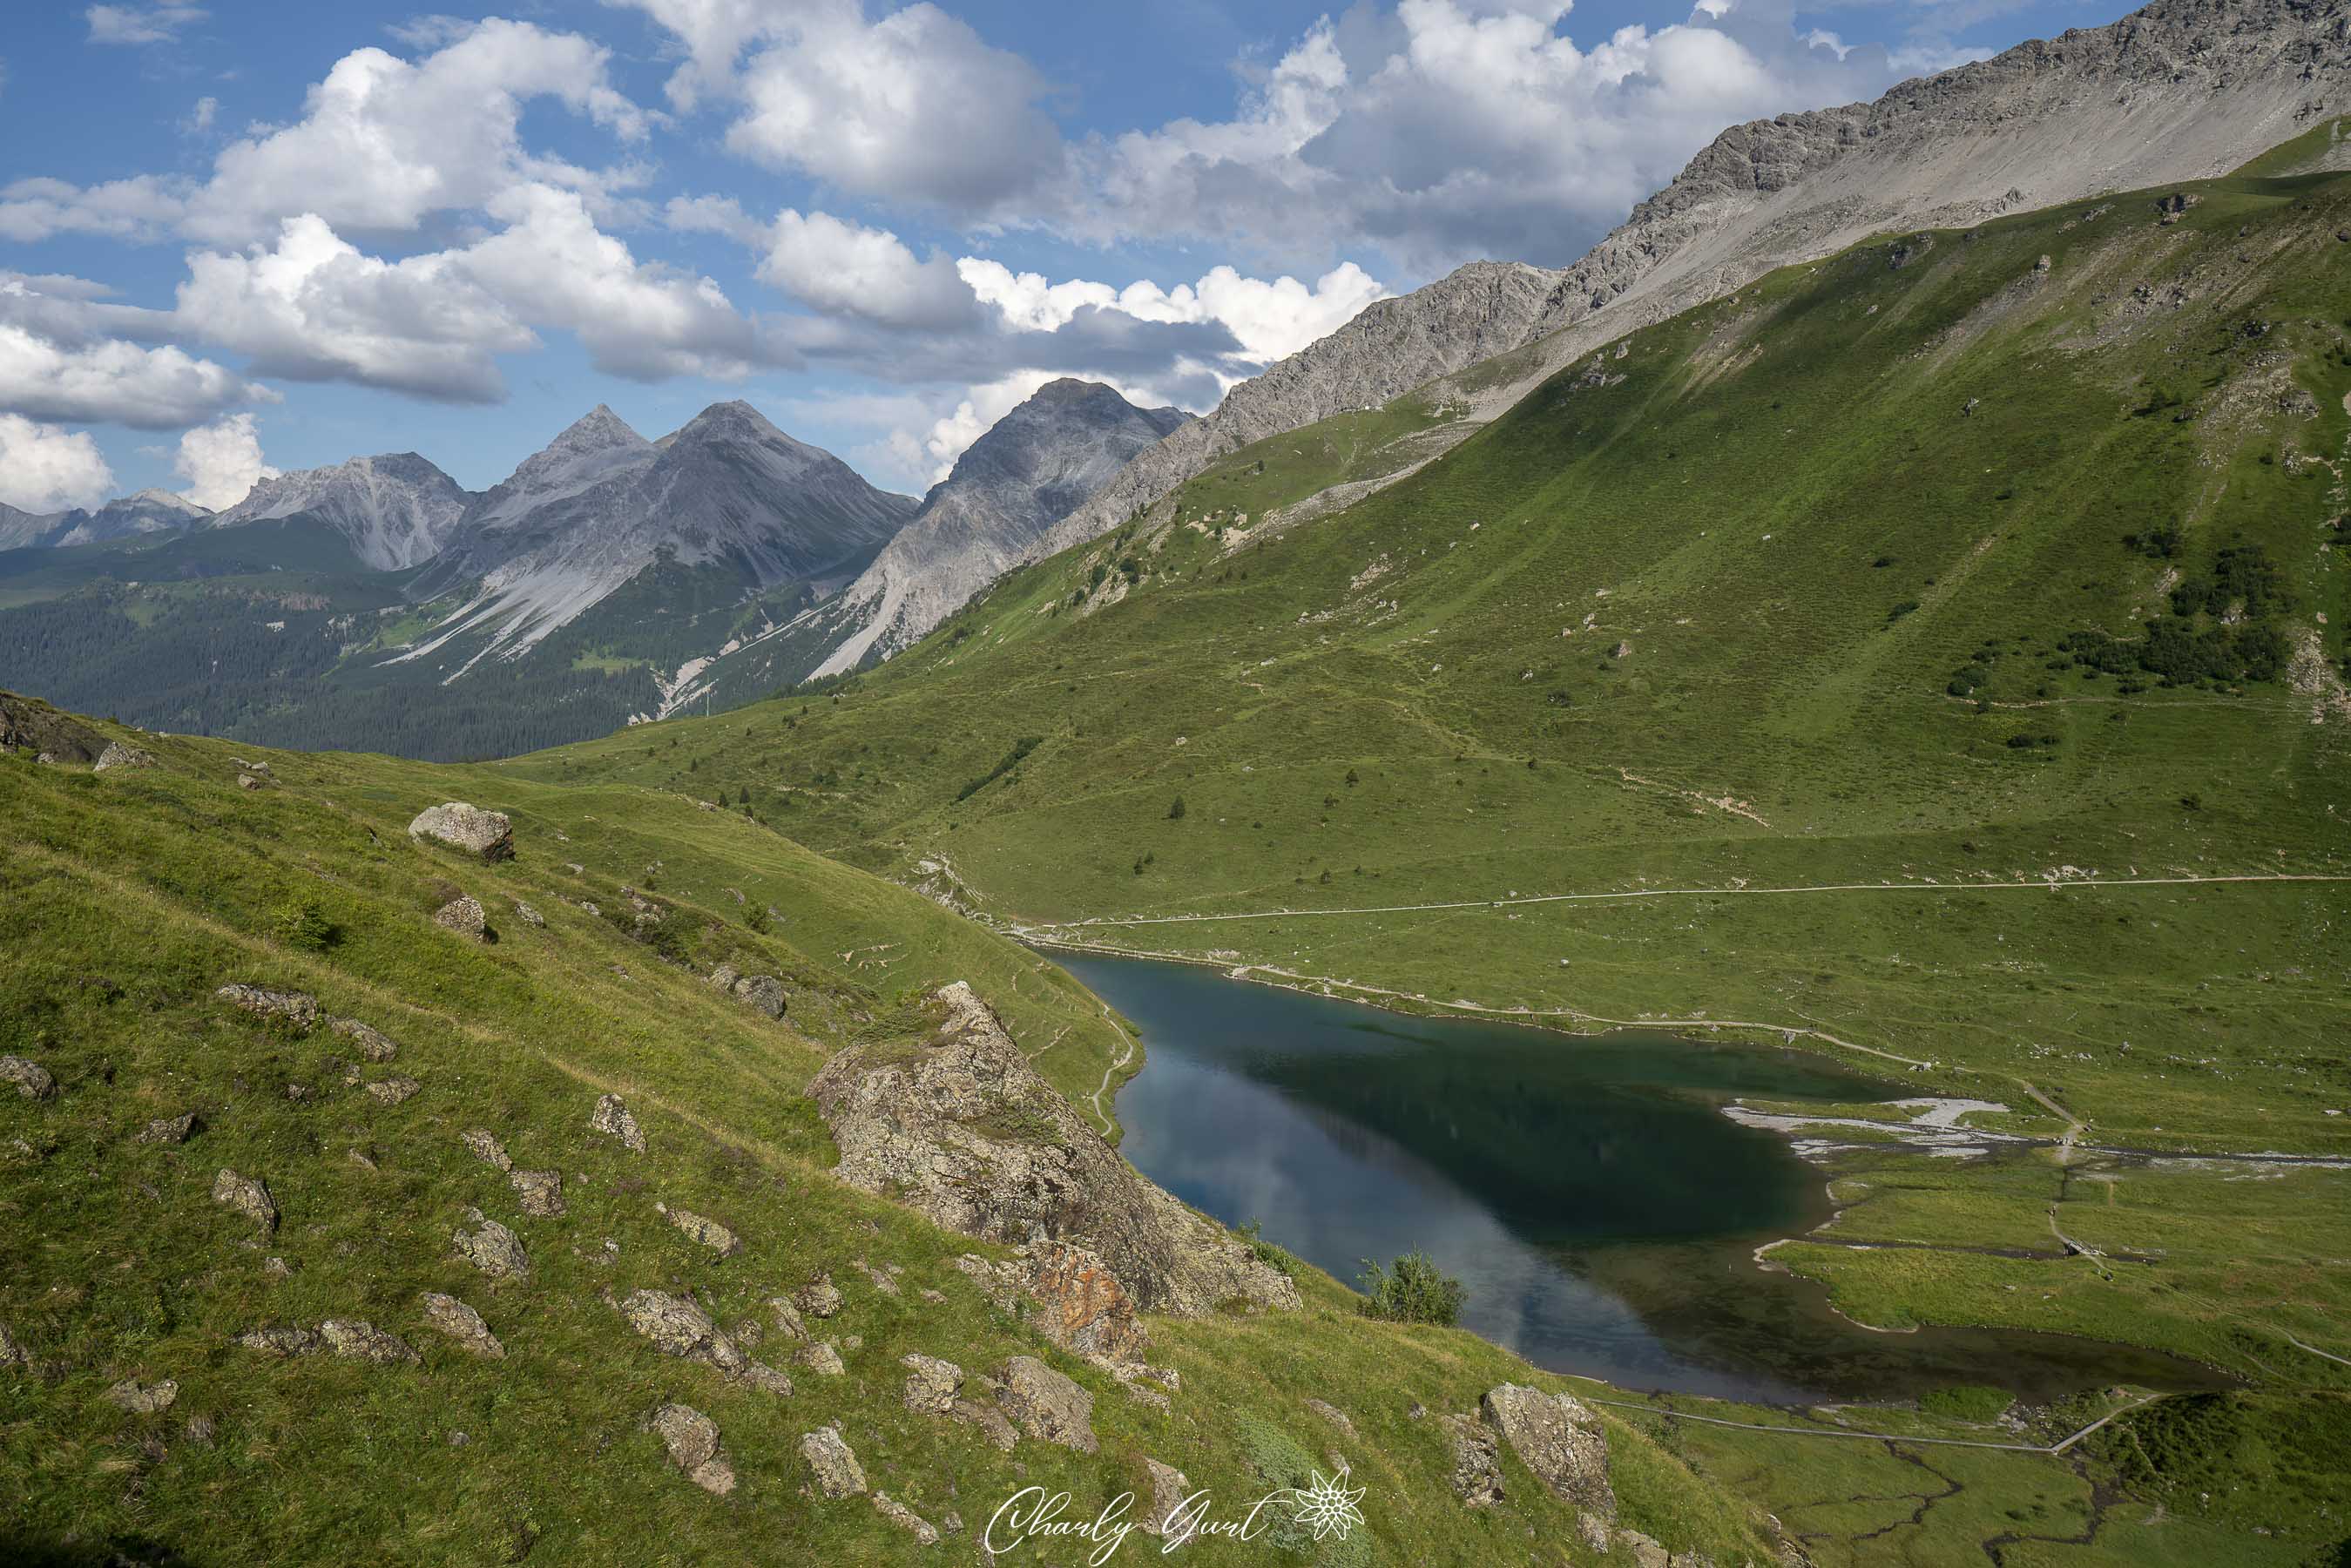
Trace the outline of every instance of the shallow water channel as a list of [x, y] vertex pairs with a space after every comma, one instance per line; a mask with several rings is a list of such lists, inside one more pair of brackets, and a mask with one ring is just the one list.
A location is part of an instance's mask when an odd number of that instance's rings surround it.
[[1755, 1266], [1755, 1246], [1820, 1224], [1831, 1212], [1823, 1175], [1771, 1134], [1736, 1125], [1719, 1109], [1739, 1095], [1827, 1103], [1897, 1097], [1903, 1090], [1807, 1053], [1628, 1031], [1589, 1039], [1500, 1024], [1420, 1019], [1238, 981], [1198, 967], [1059, 952], [1054, 958], [1143, 1030], [1147, 1066], [1117, 1096], [1127, 1158], [1181, 1198], [1230, 1224], [1261, 1221], [1264, 1236], [1343, 1279], [1353, 1280], [1363, 1260], [1423, 1249], [1468, 1287], [1462, 1325], [1550, 1369], [1602, 1378], [1629, 1389], [1665, 1389], [1776, 1404], [1913, 1396], [1948, 1384], [1997, 1384], [2033, 1401], [2122, 1381], [2170, 1389], [2217, 1385], [2219, 1375], [2171, 1357], [2060, 1335], [1958, 1328], [1888, 1335], [1862, 1329], [1829, 1310], [1821, 1287]]

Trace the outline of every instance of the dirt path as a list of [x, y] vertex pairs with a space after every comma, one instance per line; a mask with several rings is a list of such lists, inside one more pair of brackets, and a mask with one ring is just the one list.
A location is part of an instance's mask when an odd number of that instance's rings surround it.
[[1779, 1435], [1854, 1439], [1912, 1445], [1979, 1448], [2050, 1456], [2059, 1455], [2119, 1416], [2170, 1396], [2153, 1393], [2120, 1407], [2053, 1444], [2042, 1445], [1890, 1434], [1827, 1427], [1804, 1427], [1737, 1421], [1720, 1417], [1698, 1416], [1647, 1403], [1578, 1395], [1583, 1402], [1638, 1411], [1682, 1421]]
[[1110, 1136], [1114, 1131], [1113, 1124], [1102, 1106], [1102, 1094], [1110, 1088], [1113, 1077], [1133, 1059], [1134, 1040], [1116, 1020], [1107, 1003], [1102, 1005], [1102, 1017], [1119, 1038], [1122, 1049], [1119, 1057], [1106, 1067], [1100, 1084], [1088, 1097], [1092, 1110], [1101, 1123], [1105, 1137]]
[[2024, 890], [2048, 892], [2094, 888], [2290, 883], [2351, 883], [2351, 875], [2322, 873], [2244, 873], [2210, 876], [2042, 879], [2002, 882], [1893, 883], [1756, 886], [1708, 886], [1545, 894], [1394, 905], [1270, 910], [1152, 916], [1093, 916], [1070, 922], [1014, 928], [1015, 936], [1082, 926], [1134, 926], [1288, 918], [1331, 917], [1488, 908], [1512, 908], [1559, 903], [1625, 901], [1681, 896], [1735, 897], [1843, 893], [1963, 893]]

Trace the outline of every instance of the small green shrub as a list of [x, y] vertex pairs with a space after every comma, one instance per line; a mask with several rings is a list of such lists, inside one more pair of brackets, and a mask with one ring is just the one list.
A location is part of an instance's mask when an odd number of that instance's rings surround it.
[[1425, 1252], [1416, 1250], [1396, 1258], [1392, 1269], [1384, 1269], [1373, 1260], [1361, 1260], [1363, 1270], [1358, 1279], [1364, 1296], [1358, 1308], [1364, 1315], [1406, 1322], [1451, 1325], [1457, 1322], [1466, 1289], [1458, 1279], [1444, 1274]]
[[273, 931], [277, 939], [287, 946], [308, 952], [322, 952], [338, 941], [340, 932], [315, 900], [298, 897], [287, 901], [277, 909], [273, 917]]

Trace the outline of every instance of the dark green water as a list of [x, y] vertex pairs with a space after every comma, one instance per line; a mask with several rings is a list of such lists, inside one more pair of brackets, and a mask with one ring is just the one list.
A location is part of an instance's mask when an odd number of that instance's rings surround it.
[[2211, 1387], [2217, 1375], [2176, 1359], [2064, 1336], [1977, 1330], [1874, 1334], [1829, 1312], [1820, 1288], [1754, 1266], [1754, 1246], [1819, 1224], [1829, 1213], [1823, 1176], [1773, 1135], [1733, 1124], [1719, 1108], [1739, 1095], [1825, 1102], [1894, 1098], [1903, 1091], [1803, 1053], [1696, 1042], [1644, 1031], [1586, 1039], [1500, 1025], [1422, 1019], [1228, 979], [1196, 967], [1057, 953], [1057, 961], [1143, 1029], [1147, 1066], [1118, 1096], [1126, 1157], [1184, 1200], [1233, 1225], [1259, 1219], [1265, 1237], [1349, 1281], [1364, 1260], [1424, 1249], [1468, 1286], [1463, 1325], [1543, 1366], [1621, 1385], [1772, 1403], [1906, 1397], [1954, 1383], [1999, 1384], [2031, 1400], [2125, 1381], [2159, 1387]]

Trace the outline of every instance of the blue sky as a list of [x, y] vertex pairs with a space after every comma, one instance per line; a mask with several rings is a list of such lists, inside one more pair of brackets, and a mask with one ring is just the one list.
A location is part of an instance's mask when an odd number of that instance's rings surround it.
[[447, 15], [363, 3], [127, 3], [37, 5], [0, 39], [0, 501], [43, 511], [154, 485], [225, 505], [263, 473], [413, 448], [481, 489], [599, 401], [657, 435], [716, 399], [738, 396], [893, 488], [918, 492], [980, 431], [1045, 378], [1075, 372], [1194, 409], [1362, 308], [1480, 256], [1566, 265], [1729, 122], [1873, 97], [1898, 79], [2121, 14], [2122, 5], [1901, 0], [1794, 8], [1792, 0], [1707, 0], [1695, 11], [1622, 0], [1375, 0], [1341, 10], [1285, 1], [889, 5], [885, 0], [577, 0]]

